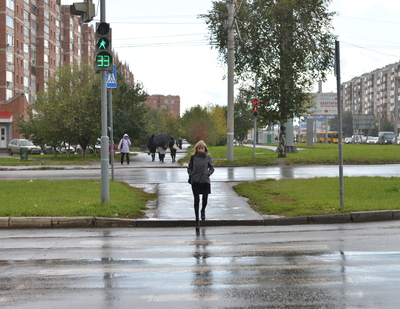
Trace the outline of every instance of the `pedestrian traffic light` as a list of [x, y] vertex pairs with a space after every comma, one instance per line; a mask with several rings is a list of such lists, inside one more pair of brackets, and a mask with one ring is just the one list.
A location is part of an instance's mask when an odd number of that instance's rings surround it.
[[113, 73], [113, 61], [111, 43], [111, 31], [110, 24], [105, 22], [96, 23], [95, 49], [95, 59], [94, 68], [97, 74], [103, 71]]
[[73, 3], [70, 7], [70, 14], [75, 15], [80, 15], [83, 23], [87, 23], [93, 20], [93, 18], [95, 15], [95, 4], [92, 3], [92, 0], [85, 0], [85, 2], [83, 2]]
[[259, 103], [258, 99], [252, 99], [253, 114], [255, 118], [256, 117], [259, 115], [258, 111], [259, 107]]

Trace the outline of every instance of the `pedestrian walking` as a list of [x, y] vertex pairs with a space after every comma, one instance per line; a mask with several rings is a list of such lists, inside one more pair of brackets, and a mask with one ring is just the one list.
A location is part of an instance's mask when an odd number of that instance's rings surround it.
[[182, 138], [179, 138], [178, 143], [179, 150], [180, 149], [182, 149], [182, 142], [183, 144]]
[[116, 156], [116, 152], [118, 149], [114, 142], [112, 140], [109, 144], [109, 162], [111, 165], [111, 158]]
[[154, 143], [154, 139], [155, 135], [153, 134], [150, 138], [148, 142], [148, 145], [147, 145], [149, 152], [151, 155], [152, 161], [155, 161], [155, 155], [157, 148], [155, 144]]
[[214, 172], [214, 168], [211, 155], [208, 153], [208, 149], [204, 141], [200, 140], [195, 146], [195, 150], [190, 159], [190, 162], [187, 171], [189, 175], [189, 182], [192, 187], [192, 191], [194, 198], [194, 206], [195, 218], [196, 222], [195, 224], [196, 232], [198, 232], [200, 228], [199, 211], [200, 199], [200, 195], [202, 195], [201, 221], [204, 221], [206, 217], [205, 212], [208, 200], [208, 196], [211, 192], [211, 184], [210, 177]]
[[123, 138], [120, 141], [118, 147], [121, 151], [121, 165], [123, 164], [124, 156], [125, 154], [127, 162], [128, 166], [130, 164], [129, 153], [129, 148], [131, 145], [131, 141], [129, 138], [128, 134], [124, 134]]
[[159, 158], [160, 162], [164, 162], [165, 155], [166, 153], [166, 149], [168, 149], [164, 146], [161, 146], [157, 147], [157, 150], [159, 154]]
[[174, 137], [172, 135], [171, 137], [168, 145], [170, 149], [171, 159], [172, 157], [172, 162], [175, 162], [176, 158], [176, 153], [178, 148], [178, 144], [177, 146], [176, 141]]

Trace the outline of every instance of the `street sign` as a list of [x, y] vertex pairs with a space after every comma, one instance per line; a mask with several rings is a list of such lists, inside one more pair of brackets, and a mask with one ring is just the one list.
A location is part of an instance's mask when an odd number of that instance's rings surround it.
[[374, 125], [375, 120], [375, 116], [371, 114], [372, 115], [366, 114], [368, 115], [362, 114], [353, 114], [353, 130], [361, 129], [369, 129], [373, 127]]
[[310, 95], [310, 99], [309, 106], [307, 106], [307, 110], [309, 114], [316, 115], [337, 115], [337, 94], [335, 93], [313, 93]]
[[113, 69], [113, 73], [106, 73], [106, 84], [107, 88], [117, 88], [117, 76], [116, 65], [114, 65]]

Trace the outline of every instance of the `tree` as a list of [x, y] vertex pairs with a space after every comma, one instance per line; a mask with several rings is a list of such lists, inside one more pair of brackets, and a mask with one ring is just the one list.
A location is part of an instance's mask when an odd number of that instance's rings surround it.
[[113, 90], [113, 121], [114, 137], [118, 140], [125, 134], [129, 135], [133, 143], [138, 145], [148, 139], [146, 125], [146, 116], [149, 109], [144, 104], [148, 95], [144, 90], [141, 83], [130, 84], [126, 82], [125, 76], [117, 70], [118, 79], [117, 77], [118, 84], [117, 88]]
[[252, 113], [252, 107], [248, 105], [253, 95], [250, 91], [242, 87], [239, 90], [239, 92], [235, 99], [234, 123], [234, 133], [236, 141], [241, 141], [246, 138], [249, 129], [253, 128], [254, 126], [253, 118]]
[[215, 106], [209, 105], [208, 109], [212, 120], [213, 124], [210, 129], [211, 133], [211, 137], [209, 143], [220, 146], [222, 145], [226, 145], [227, 141], [227, 108], [216, 105]]
[[20, 123], [20, 130], [38, 143], [47, 143], [54, 147], [60, 142], [67, 142], [70, 144], [80, 144], [84, 150], [88, 144], [96, 139], [100, 131], [101, 116], [100, 95], [100, 81], [98, 75], [95, 74], [92, 67], [84, 63], [75, 63], [71, 65], [62, 67], [56, 72], [54, 77], [47, 82], [47, 90], [39, 92], [36, 100], [28, 111], [28, 120]]
[[[290, 119], [304, 114], [304, 104], [311, 89], [317, 80], [326, 80], [326, 72], [333, 67], [334, 44], [335, 36], [329, 32], [332, 28], [331, 23], [334, 13], [328, 13], [327, 8], [331, 0], [248, 0], [244, 6], [240, 0], [240, 9], [236, 12], [235, 51], [235, 76], [244, 81], [252, 81], [256, 75], [259, 81], [258, 97], [260, 102], [260, 115], [258, 122], [266, 124], [281, 122], [280, 143], [278, 147], [278, 157], [286, 157], [286, 122]], [[204, 19], [208, 26], [210, 41], [219, 52], [220, 60], [226, 63], [227, 59], [227, 10], [226, 1], [215, 1], [209, 14], [199, 15]]]
[[208, 112], [206, 107], [202, 107], [198, 105], [193, 107], [189, 110], [186, 110], [182, 117], [181, 122], [183, 133], [183, 137], [186, 138], [189, 143], [194, 144], [200, 140], [204, 140], [208, 145], [213, 145], [212, 140], [211, 127], [213, 126], [213, 122], [211, 119], [210, 113]]
[[155, 109], [149, 108], [149, 109], [146, 115], [146, 133], [145, 138], [142, 142], [143, 144], [147, 144], [148, 140], [152, 134], [166, 133], [170, 136], [174, 136], [178, 140], [181, 134], [180, 129], [180, 117], [173, 114], [170, 110], [165, 108], [159, 109]]
[[[353, 135], [353, 119], [352, 112], [350, 111], [344, 111], [342, 115], [342, 129], [344, 136], [345, 136], [349, 137]], [[338, 131], [338, 116], [336, 115], [328, 121], [330, 128], [331, 131]]]

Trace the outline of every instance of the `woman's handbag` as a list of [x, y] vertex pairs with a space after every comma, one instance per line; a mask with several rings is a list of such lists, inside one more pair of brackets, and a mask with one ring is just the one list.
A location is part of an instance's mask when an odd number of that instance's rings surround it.
[[173, 148], [173, 149], [178, 150], [178, 147], [176, 143], [174, 143]]

